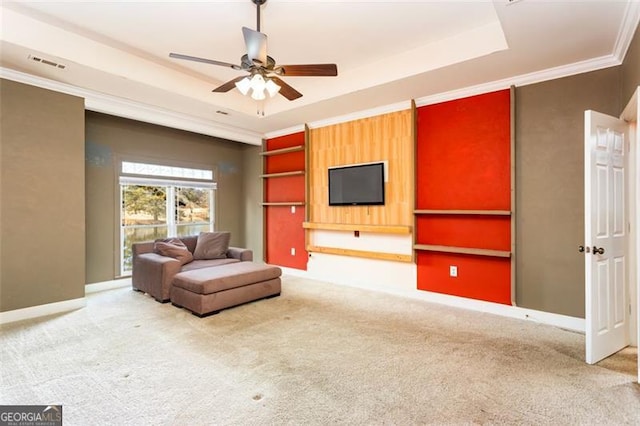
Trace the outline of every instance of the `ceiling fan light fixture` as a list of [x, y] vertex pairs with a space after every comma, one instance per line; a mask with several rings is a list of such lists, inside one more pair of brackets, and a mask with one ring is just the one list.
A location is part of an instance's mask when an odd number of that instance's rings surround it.
[[254, 89], [251, 96], [254, 100], [258, 101], [266, 99], [266, 96], [264, 90], [260, 90], [258, 91]]
[[245, 78], [235, 83], [235, 85], [240, 92], [244, 95], [247, 95], [251, 86], [251, 81], [249, 77], [245, 77]]
[[260, 74], [255, 74], [251, 79], [251, 88], [252, 88], [254, 92], [264, 92], [265, 87], [266, 85], [264, 77]]
[[251, 79], [251, 85], [252, 93], [251, 97], [255, 100], [264, 100], [266, 97], [265, 93], [265, 89], [266, 85], [264, 77], [260, 74], [255, 74]]
[[281, 87], [272, 80], [268, 79], [265, 85], [265, 87], [270, 97], [273, 97], [280, 91]]

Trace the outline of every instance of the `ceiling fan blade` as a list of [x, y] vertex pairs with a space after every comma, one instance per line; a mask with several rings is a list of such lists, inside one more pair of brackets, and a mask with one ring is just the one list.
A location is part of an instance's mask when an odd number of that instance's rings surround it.
[[247, 51], [248, 58], [259, 65], [267, 65], [267, 36], [264, 34], [246, 27], [243, 27], [242, 29]]
[[291, 101], [299, 98], [303, 96], [302, 94], [279, 78], [274, 76], [272, 77], [268, 77], [281, 87], [279, 93], [289, 100]]
[[220, 86], [212, 90], [212, 92], [220, 92], [218, 93], [227, 92], [236, 87], [235, 83], [240, 81], [245, 78], [247, 77], [245, 76], [240, 76], [223, 84]]
[[239, 65], [208, 59], [196, 57], [175, 53], [171, 53], [168, 55], [172, 58], [187, 60], [198, 62], [215, 65], [226, 67], [229, 67], [233, 69], [238, 70], [243, 69]]
[[278, 67], [281, 71], [280, 75], [285, 76], [337, 76], [338, 74], [336, 64], [308, 64], [306, 65], [282, 65]]

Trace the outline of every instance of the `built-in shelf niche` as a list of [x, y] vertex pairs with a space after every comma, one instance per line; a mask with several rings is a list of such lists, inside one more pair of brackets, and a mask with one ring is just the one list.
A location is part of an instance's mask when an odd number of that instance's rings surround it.
[[263, 151], [259, 153], [263, 161], [263, 171], [260, 177], [263, 182], [264, 197], [261, 204], [263, 212], [264, 232], [265, 262], [297, 269], [305, 270], [308, 257], [305, 248], [305, 233], [300, 224], [306, 219], [307, 204], [306, 185], [307, 154], [306, 149], [306, 131], [265, 140], [263, 144]]

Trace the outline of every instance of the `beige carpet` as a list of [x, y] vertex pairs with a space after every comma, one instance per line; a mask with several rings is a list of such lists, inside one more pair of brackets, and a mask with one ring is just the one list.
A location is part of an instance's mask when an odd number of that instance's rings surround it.
[[1, 387], [0, 404], [63, 404], [64, 425], [266, 425], [270, 424], [313, 425], [336, 424], [376, 425], [451, 424], [640, 424], [640, 386], [635, 382], [637, 351], [630, 348], [594, 367], [584, 363], [584, 336], [544, 325], [440, 306], [419, 301], [285, 276], [281, 297], [241, 306], [202, 320], [169, 304], [159, 304], [147, 296], [124, 288], [88, 295], [88, 307], [68, 314], [3, 326], [0, 332]]

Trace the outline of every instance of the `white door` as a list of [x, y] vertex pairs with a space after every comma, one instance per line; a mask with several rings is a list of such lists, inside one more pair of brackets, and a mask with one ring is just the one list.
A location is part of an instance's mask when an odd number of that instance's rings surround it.
[[628, 221], [626, 207], [626, 155], [628, 151], [628, 125], [622, 120], [592, 111], [585, 111], [585, 243], [586, 349], [586, 363], [593, 364], [629, 345], [629, 307], [627, 289], [627, 255]]

